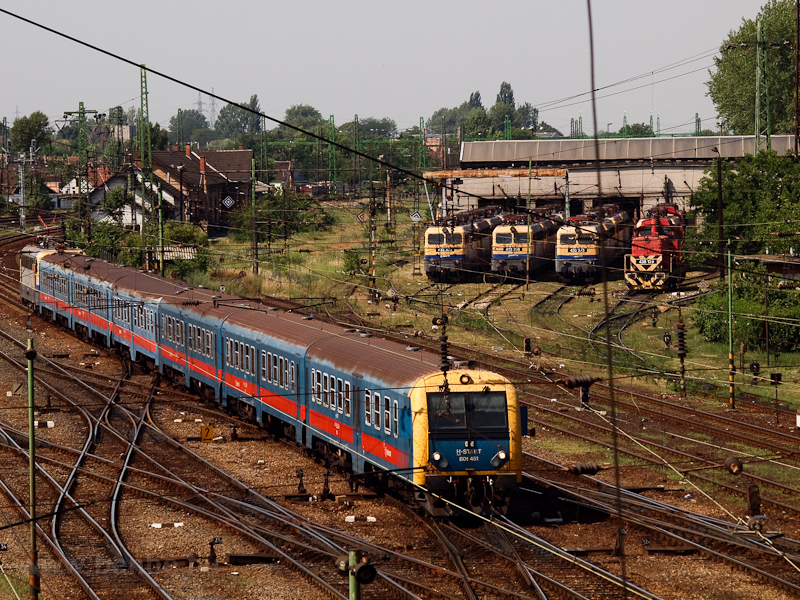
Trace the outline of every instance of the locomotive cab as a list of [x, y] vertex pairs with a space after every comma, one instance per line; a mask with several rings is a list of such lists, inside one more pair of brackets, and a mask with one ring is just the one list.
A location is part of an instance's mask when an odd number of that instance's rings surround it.
[[[448, 385], [444, 385], [444, 374], [426, 378], [424, 390], [412, 396], [415, 417], [415, 438], [414, 459], [415, 471], [414, 482], [423, 487], [417, 491], [417, 498], [431, 514], [452, 515], [456, 503], [475, 513], [484, 514], [506, 510], [521, 478], [521, 429], [519, 409], [513, 387], [498, 376], [484, 372], [460, 370], [446, 374]], [[434, 385], [435, 379], [441, 379], [441, 384]]]

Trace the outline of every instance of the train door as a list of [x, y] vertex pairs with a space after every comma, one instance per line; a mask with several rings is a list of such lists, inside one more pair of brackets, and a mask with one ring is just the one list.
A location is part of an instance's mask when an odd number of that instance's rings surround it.
[[365, 410], [372, 410], [365, 403], [365, 394], [361, 377], [354, 375], [352, 382], [352, 417], [353, 439], [353, 449], [357, 451], [352, 452], [353, 471], [357, 473], [363, 473], [365, 465], [362, 440], [362, 426]]

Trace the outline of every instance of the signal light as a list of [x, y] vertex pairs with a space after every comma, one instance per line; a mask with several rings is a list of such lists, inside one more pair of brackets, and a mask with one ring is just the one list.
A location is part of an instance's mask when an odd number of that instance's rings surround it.
[[595, 380], [592, 376], [588, 375], [574, 375], [569, 377], [565, 380], [566, 388], [573, 389], [577, 387], [587, 387], [593, 384]]
[[678, 338], [677, 345], [677, 356], [680, 358], [684, 358], [687, 354], [685, 340], [685, 326], [683, 322], [679, 321], [676, 325]]

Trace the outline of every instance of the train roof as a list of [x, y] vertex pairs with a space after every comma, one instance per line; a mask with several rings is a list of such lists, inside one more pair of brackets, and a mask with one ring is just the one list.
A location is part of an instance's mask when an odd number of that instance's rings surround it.
[[438, 355], [424, 350], [412, 351], [402, 344], [377, 337], [367, 337], [365, 332], [321, 321], [299, 313], [282, 310], [270, 305], [203, 288], [191, 287], [181, 281], [174, 281], [152, 274], [137, 271], [83, 255], [54, 253], [42, 258], [43, 261], [80, 274], [90, 276], [108, 284], [116, 291], [121, 290], [177, 307], [183, 314], [200, 319], [213, 319], [251, 331], [256, 341], [261, 333], [307, 350], [307, 357], [322, 361], [328, 361], [336, 367], [349, 370], [369, 379], [376, 379], [388, 385], [406, 387], [422, 377], [438, 370]]

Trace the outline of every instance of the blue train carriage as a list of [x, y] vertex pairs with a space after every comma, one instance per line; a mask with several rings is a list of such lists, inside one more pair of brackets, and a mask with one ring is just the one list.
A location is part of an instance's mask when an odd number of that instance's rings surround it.
[[529, 225], [527, 216], [520, 216], [509, 222], [499, 225], [493, 230], [492, 259], [491, 268], [494, 273], [511, 276], [525, 275], [527, 271], [532, 274], [552, 267], [555, 258], [556, 236], [559, 228], [564, 222], [563, 212], [545, 218], [539, 217]]
[[[411, 406], [414, 433], [413, 480], [416, 485], [424, 487], [427, 492], [417, 491], [418, 500], [433, 514], [452, 514], [453, 507], [450, 502], [464, 501], [471, 510], [483, 514], [506, 510], [521, 481], [522, 452], [521, 447], [522, 428], [527, 426], [527, 410], [520, 410], [514, 386], [506, 378], [490, 372], [475, 370], [456, 370], [445, 373], [432, 373], [417, 381], [411, 389]], [[443, 385], [446, 377], [449, 385]]]
[[[557, 239], [555, 267], [558, 275], [565, 282], [588, 282], [595, 281], [601, 276], [604, 250], [606, 263], [609, 266], [621, 260], [630, 249], [632, 230], [630, 217], [627, 212], [618, 210], [615, 206], [602, 209], [600, 213], [594, 213], [572, 217], [558, 230]], [[601, 245], [601, 235], [605, 242]]]
[[428, 278], [434, 281], [462, 280], [491, 269], [492, 230], [504, 221], [506, 215], [495, 215], [477, 219], [462, 225], [446, 225], [430, 227], [425, 232], [424, 269]]

